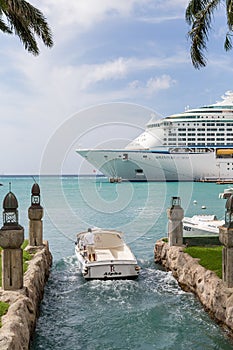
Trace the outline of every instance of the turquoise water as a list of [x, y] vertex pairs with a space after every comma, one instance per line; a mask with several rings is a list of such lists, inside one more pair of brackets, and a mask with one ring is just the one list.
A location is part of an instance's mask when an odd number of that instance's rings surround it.
[[[167, 226], [166, 210], [170, 205], [171, 196], [180, 196], [182, 205], [187, 216], [198, 214], [215, 214], [221, 219], [224, 215], [225, 201], [218, 198], [218, 194], [226, 187], [214, 184], [192, 183], [130, 183], [110, 184], [104, 178], [51, 177], [36, 179], [40, 183], [42, 203], [45, 210], [44, 221], [44, 238], [48, 240], [54, 261], [50, 277], [47, 284], [34, 338], [30, 350], [45, 349], [77, 350], [76, 349], [100, 350], [142, 349], [172, 350], [191, 349], [199, 350], [208, 349], [233, 349], [233, 343], [222, 329], [212, 321], [194, 296], [181, 290], [174, 278], [153, 262], [153, 249], [155, 241], [160, 238], [166, 236]], [[74, 244], [76, 233], [90, 226], [95, 226], [122, 230], [128, 243], [137, 257], [139, 263], [142, 268], [140, 276], [137, 281], [85, 281], [79, 273], [74, 252]], [[27, 238], [28, 225], [27, 210], [30, 205], [30, 193], [33, 180], [28, 177], [3, 178], [0, 181], [3, 185], [0, 190], [3, 199], [8, 190], [8, 182], [12, 182], [12, 190], [18, 198], [20, 215], [20, 224], [25, 227], [25, 234]], [[201, 209], [203, 205], [207, 206], [205, 210]], [[192, 203], [196, 200], [197, 204]]]

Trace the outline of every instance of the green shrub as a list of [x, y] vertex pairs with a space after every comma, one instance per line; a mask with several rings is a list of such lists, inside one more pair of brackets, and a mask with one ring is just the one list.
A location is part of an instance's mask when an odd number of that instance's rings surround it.
[[1, 317], [7, 313], [9, 306], [9, 304], [4, 302], [0, 301], [0, 327], [2, 326], [1, 321]]
[[23, 250], [23, 272], [25, 273], [27, 270], [28, 265], [27, 262], [32, 259], [33, 255], [29, 253], [26, 250], [25, 252], [25, 248], [26, 248], [28, 244], [28, 240], [25, 240], [22, 245], [21, 247]]
[[216, 275], [220, 278], [222, 278], [222, 246], [204, 247], [194, 246], [196, 247], [188, 247], [184, 249], [184, 251], [194, 258], [196, 258], [200, 259], [199, 262], [202, 266], [216, 273]]

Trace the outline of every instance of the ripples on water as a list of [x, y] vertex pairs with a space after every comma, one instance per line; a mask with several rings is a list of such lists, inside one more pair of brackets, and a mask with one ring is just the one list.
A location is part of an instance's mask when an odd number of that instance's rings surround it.
[[183, 292], [171, 274], [164, 271], [155, 266], [153, 261], [139, 261], [142, 269], [139, 280], [107, 281], [85, 281], [78, 272], [76, 258], [73, 256], [57, 262], [54, 266], [46, 290], [36, 333], [31, 349], [56, 349], [71, 350], [86, 349], [90, 350], [155, 349], [159, 350], [166, 349], [178, 350], [183, 349], [230, 349], [232, 345], [221, 330], [209, 318], [192, 294]]

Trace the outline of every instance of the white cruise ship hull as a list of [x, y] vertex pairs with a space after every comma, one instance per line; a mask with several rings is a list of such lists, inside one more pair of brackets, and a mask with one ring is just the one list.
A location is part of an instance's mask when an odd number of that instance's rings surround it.
[[225, 96], [222, 97], [223, 101], [208, 106], [204, 106], [196, 109], [191, 109], [179, 114], [175, 114], [156, 121], [151, 120], [147, 125], [145, 131], [127, 145], [125, 149], [103, 149], [77, 150], [77, 152], [96, 168], [109, 178], [116, 179], [134, 181], [194, 181], [202, 180], [217, 181], [218, 179], [222, 181], [233, 181], [233, 92], [226, 92]]
[[219, 179], [227, 181], [233, 178], [233, 165], [229, 166], [229, 158], [216, 158], [215, 151], [199, 153], [167, 153], [167, 151], [143, 150], [136, 151], [132, 150], [94, 150], [77, 150], [77, 152], [96, 168], [100, 170], [102, 173], [110, 178], [119, 178], [130, 181], [194, 181], [203, 180], [216, 181]]

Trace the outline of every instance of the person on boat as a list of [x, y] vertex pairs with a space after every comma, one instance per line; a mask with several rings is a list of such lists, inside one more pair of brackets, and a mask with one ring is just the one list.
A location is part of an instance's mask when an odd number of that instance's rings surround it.
[[94, 261], [96, 260], [96, 256], [94, 246], [95, 246], [94, 235], [91, 228], [88, 228], [88, 230], [84, 237], [84, 244], [87, 248], [88, 253], [88, 257], [89, 261]]

